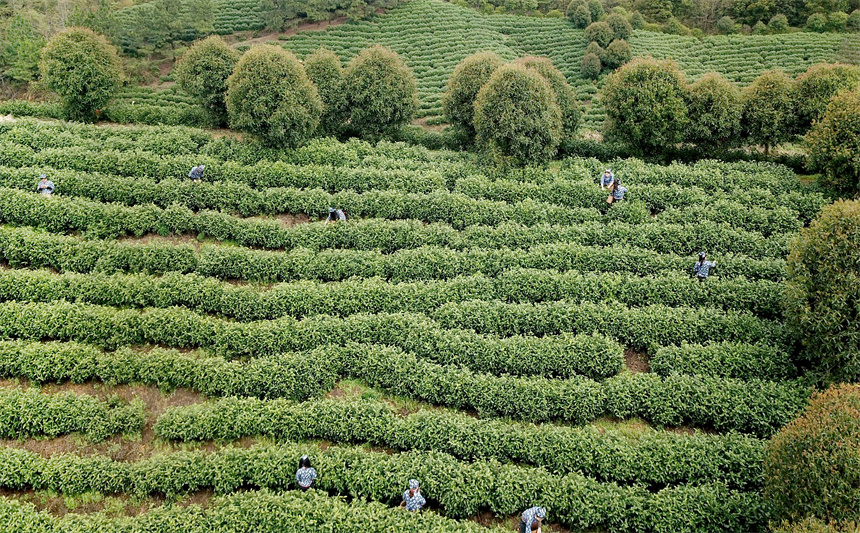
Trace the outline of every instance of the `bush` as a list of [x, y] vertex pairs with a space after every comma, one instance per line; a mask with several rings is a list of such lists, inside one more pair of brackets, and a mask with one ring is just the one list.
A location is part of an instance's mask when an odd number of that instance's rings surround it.
[[775, 533], [856, 533], [860, 527], [860, 523], [854, 522], [848, 522], [841, 524], [834, 522], [826, 522], [814, 517], [809, 517], [803, 520], [794, 522], [785, 521], [772, 529]]
[[591, 41], [587, 46], [585, 50], [584, 55], [594, 54], [602, 61], [606, 53], [606, 50], [600, 46], [597, 42]]
[[636, 152], [643, 154], [661, 153], [669, 146], [681, 141], [688, 122], [685, 98], [685, 81], [683, 75], [674, 63], [655, 60], [651, 58], [638, 58], [623, 66], [607, 78], [603, 90], [603, 103], [607, 113], [606, 135], [611, 140], [617, 140], [628, 143]]
[[717, 21], [716, 25], [717, 29], [724, 34], [731, 34], [736, 33], [736, 24], [734, 20], [729, 16], [723, 16]]
[[856, 155], [860, 146], [860, 92], [844, 92], [832, 98], [828, 105], [821, 121], [816, 123], [806, 136], [805, 141], [808, 153], [807, 169], [822, 173], [820, 180], [825, 186], [837, 192], [855, 195], [860, 189], [860, 164], [857, 160]]
[[789, 28], [789, 23], [786, 15], [782, 14], [777, 14], [772, 17], [768, 23], [768, 28], [771, 33], [777, 34], [784, 33], [788, 32]]
[[773, 506], [777, 517], [788, 519], [815, 517], [825, 520], [849, 520], [857, 518], [857, 506], [860, 501], [860, 470], [856, 467], [860, 462], [860, 385], [843, 384], [821, 393], [814, 394], [804, 412], [776, 435], [768, 445], [764, 468], [766, 481], [765, 496]]
[[611, 13], [605, 20], [612, 30], [614, 35], [613, 39], [620, 40], [629, 40], [633, 33], [633, 28], [632, 26], [625, 16], [617, 13]]
[[601, 0], [587, 0], [586, 3], [589, 9], [591, 16], [592, 21], [595, 22], [602, 20], [605, 16], [605, 12]]
[[644, 18], [639, 11], [634, 11], [630, 19], [631, 27], [634, 29], [643, 29], [645, 22]]
[[839, 201], [823, 208], [818, 218], [791, 243], [791, 252], [788, 257], [788, 276], [786, 286], [786, 324], [800, 343], [803, 355], [830, 380], [857, 381], [860, 377], [860, 323], [856, 320], [857, 314], [856, 302], [860, 300], [860, 285], [855, 281], [860, 274], [860, 261], [856, 252], [860, 243], [860, 201]]
[[309, 78], [315, 85], [323, 105], [323, 109], [320, 118], [319, 132], [324, 135], [339, 136], [344, 129], [347, 112], [347, 92], [345, 86], [344, 73], [339, 56], [327, 48], [321, 48], [304, 58], [304, 68]]
[[852, 65], [840, 64], [818, 64], [809, 67], [806, 71], [798, 76], [794, 85], [794, 97], [797, 120], [796, 131], [802, 134], [807, 132], [815, 121], [819, 121], [823, 116], [830, 100], [840, 92], [860, 89], [860, 67]]
[[607, 67], [612, 68], [618, 68], [632, 59], [632, 51], [630, 45], [624, 40], [616, 39], [609, 44], [604, 57]]
[[349, 126], [352, 131], [363, 137], [374, 138], [388, 134], [411, 121], [418, 107], [417, 92], [417, 82], [412, 70], [408, 68], [394, 51], [380, 45], [376, 45], [364, 49], [351, 60], [345, 71], [345, 81], [348, 88], [347, 103], [349, 110]]
[[498, 68], [478, 93], [475, 103], [475, 127], [479, 140], [505, 158], [510, 158], [515, 165], [523, 166], [532, 164], [539, 165], [547, 163], [555, 154], [563, 135], [562, 113], [551, 85], [538, 73], [521, 65], [509, 64]]
[[183, 90], [193, 96], [203, 105], [208, 108], [222, 125], [226, 125], [228, 121], [226, 102], [227, 88], [227, 80], [234, 70], [240, 58], [240, 54], [233, 48], [227, 45], [220, 36], [214, 35], [192, 45], [185, 53], [175, 67], [173, 73], [177, 83]]
[[496, 69], [505, 62], [493, 51], [483, 51], [466, 57], [457, 65], [448, 80], [445, 92], [442, 97], [442, 107], [445, 115], [451, 123], [463, 127], [473, 137], [475, 133], [474, 124], [474, 104], [478, 93]]
[[741, 91], [737, 86], [718, 73], [712, 72], [706, 74], [688, 87], [686, 100], [689, 116], [693, 117], [686, 131], [685, 141], [699, 145], [705, 150], [713, 153], [738, 143], [741, 130], [741, 121], [743, 108]]
[[754, 379], [781, 381], [794, 377], [796, 370], [785, 350], [762, 344], [743, 344], [731, 342], [721, 342], [704, 345], [689, 344], [683, 343], [679, 346], [668, 346], [659, 348], [651, 357], [649, 362], [652, 371], [664, 377], [676, 373], [709, 375], [747, 380]]
[[810, 31], [814, 32], [823, 33], [827, 30], [827, 18], [825, 14], [819, 13], [814, 13], [808, 17], [806, 24], [806, 28]]
[[556, 97], [557, 102], [562, 113], [562, 120], [563, 138], [573, 137], [578, 127], [582, 113], [582, 107], [579, 102], [575, 91], [568, 83], [565, 77], [553, 64], [549, 58], [543, 57], [526, 56], [517, 60], [517, 62], [538, 73], [549, 83]]
[[97, 111], [108, 102], [119, 89], [123, 78], [122, 65], [115, 48], [103, 37], [86, 28], [69, 28], [53, 36], [42, 50], [39, 66], [43, 84], [60, 96], [69, 119], [91, 122], [97, 118]]
[[605, 48], [614, 39], [614, 32], [607, 22], [603, 21], [594, 22], [587, 27], [584, 32], [583, 35], [585, 42], [597, 42], [600, 46]]
[[676, 35], [690, 35], [690, 29], [684, 26], [677, 18], [673, 17], [667, 22], [665, 32], [669, 34]]
[[846, 30], [846, 28], [849, 16], [847, 13], [840, 11], [836, 11], [828, 14], [827, 29], [831, 31], [838, 32], [842, 32]]
[[742, 124], [745, 136], [755, 144], [764, 145], [766, 155], [770, 148], [790, 138], [796, 123], [796, 118], [793, 94], [794, 86], [793, 79], [782, 70], [771, 70], [761, 74], [749, 85], [743, 89], [743, 107]]
[[269, 45], [254, 46], [242, 56], [228, 82], [227, 106], [231, 127], [258, 137], [267, 145], [277, 147], [296, 147], [311, 138], [318, 126], [322, 108], [322, 104], [316, 88], [308, 78], [298, 58], [282, 48]]
[[860, 32], [860, 9], [854, 9], [849, 16], [846, 22], [846, 30], [852, 32]]
[[574, 27], [579, 29], [583, 29], [589, 26], [592, 22], [590, 10], [589, 10], [587, 5], [581, 0], [572, 0], [570, 4], [572, 6], [576, 5], [573, 10], [568, 12], [568, 15]]

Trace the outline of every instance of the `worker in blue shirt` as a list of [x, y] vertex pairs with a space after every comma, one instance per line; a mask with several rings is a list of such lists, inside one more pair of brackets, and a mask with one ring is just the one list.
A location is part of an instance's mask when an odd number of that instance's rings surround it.
[[534, 530], [540, 533], [543, 519], [546, 517], [546, 509], [542, 507], [532, 507], [523, 512], [521, 516], [520, 529], [520, 533], [529, 533]]
[[716, 266], [716, 261], [706, 261], [706, 253], [701, 251], [698, 255], [699, 259], [694, 265], [693, 269], [694, 273], [698, 280], [698, 281], [703, 282], [708, 277], [710, 269]]
[[611, 187], [615, 178], [610, 169], [606, 169], [604, 174], [601, 177], [601, 189], [604, 190]]
[[326, 220], [325, 225], [332, 221], [335, 222], [346, 221], [347, 218], [343, 210], [330, 207], [328, 209], [328, 217]]
[[409, 479], [409, 489], [404, 492], [402, 496], [403, 500], [400, 507], [404, 507], [408, 511], [420, 511], [426, 503], [426, 501], [420, 492], [419, 482], [415, 479]]

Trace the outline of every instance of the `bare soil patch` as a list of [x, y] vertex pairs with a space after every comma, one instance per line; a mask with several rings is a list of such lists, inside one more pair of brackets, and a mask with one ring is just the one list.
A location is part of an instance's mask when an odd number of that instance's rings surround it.
[[639, 352], [631, 348], [627, 348], [624, 353], [626, 368], [633, 373], [646, 373], [650, 372], [649, 358], [647, 353], [643, 352]]
[[440, 132], [448, 126], [444, 124], [428, 125], [427, 120], [431, 117], [422, 117], [413, 120], [412, 124], [420, 126], [424, 129], [429, 131]]

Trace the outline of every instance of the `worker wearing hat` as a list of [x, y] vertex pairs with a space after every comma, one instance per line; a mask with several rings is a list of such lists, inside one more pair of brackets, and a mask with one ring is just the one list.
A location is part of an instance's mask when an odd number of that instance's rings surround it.
[[615, 179], [615, 178], [610, 169], [606, 168], [605, 172], [601, 177], [601, 189], [604, 190], [611, 187]]
[[403, 501], [400, 505], [408, 511], [420, 511], [426, 503], [426, 501], [420, 492], [419, 482], [415, 479], [409, 479], [409, 489], [403, 493]]
[[523, 512], [521, 516], [520, 529], [520, 533], [529, 533], [533, 530], [540, 531], [543, 519], [546, 519], [546, 508], [542, 507], [532, 507]]
[[693, 269], [694, 273], [698, 280], [698, 281], [703, 282], [708, 277], [710, 269], [716, 266], [716, 261], [706, 261], [706, 252], [699, 252], [698, 255], [699, 260], [695, 263]]

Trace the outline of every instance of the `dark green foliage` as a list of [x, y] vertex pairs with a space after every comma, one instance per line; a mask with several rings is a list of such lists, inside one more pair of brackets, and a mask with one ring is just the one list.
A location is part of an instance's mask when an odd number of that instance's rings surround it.
[[774, 508], [777, 518], [797, 520], [809, 517], [816, 517], [826, 521], [834, 520], [839, 521], [856, 519], [860, 493], [860, 434], [860, 385], [843, 384], [813, 396], [804, 412], [776, 435], [768, 445], [765, 463], [765, 495]]
[[594, 22], [602, 20], [605, 16], [605, 12], [601, 0], [587, 0], [586, 3], [590, 12], [592, 21]]
[[608, 23], [604, 21], [594, 22], [585, 29], [583, 36], [586, 42], [596, 41], [604, 49], [611, 42], [614, 37], [615, 33]]
[[592, 79], [596, 79], [599, 75], [602, 69], [602, 63], [600, 57], [594, 53], [586, 53], [582, 60], [580, 67], [580, 72], [583, 77]]
[[788, 257], [788, 275], [786, 287], [786, 323], [800, 343], [804, 357], [830, 380], [854, 382], [860, 380], [860, 285], [860, 256], [857, 252], [860, 246], [860, 201], [839, 201], [822, 209], [820, 216], [791, 243], [791, 252]]
[[505, 62], [493, 51], [483, 51], [466, 57], [455, 68], [448, 80], [442, 102], [443, 111], [450, 122], [463, 128], [472, 138], [475, 134], [474, 123], [474, 103], [479, 91], [486, 83], [494, 71]]
[[417, 82], [414, 74], [396, 53], [388, 48], [380, 45], [376, 45], [364, 49], [351, 60], [345, 71], [345, 81], [347, 90], [347, 106], [349, 110], [349, 127], [351, 131], [363, 137], [374, 138], [388, 134], [412, 120], [418, 107], [417, 92]]
[[856, 157], [860, 150], [860, 92], [843, 92], [832, 99], [828, 105], [822, 119], [814, 125], [804, 139], [809, 154], [807, 168], [822, 174], [820, 181], [829, 188], [840, 193], [855, 195], [860, 191], [860, 163]]
[[474, 122], [479, 141], [485, 144], [504, 158], [510, 158], [515, 166], [544, 165], [554, 156], [563, 135], [562, 113], [551, 85], [536, 71], [517, 64], [509, 64], [498, 67], [476, 97]]
[[630, 18], [631, 27], [634, 29], [642, 29], [645, 23], [644, 18], [639, 11], [634, 11]]
[[797, 122], [796, 128], [799, 133], [805, 133], [812, 126], [813, 122], [821, 119], [831, 98], [843, 90], [852, 91], [860, 90], [860, 67], [854, 65], [838, 64], [818, 64], [810, 67], [797, 77], [794, 87], [794, 93]]
[[767, 153], [769, 148], [787, 140], [791, 137], [796, 121], [795, 101], [793, 97], [794, 85], [794, 80], [781, 70], [771, 70], [761, 74], [748, 86], [743, 89], [743, 110], [742, 121], [743, 133], [752, 143], [764, 146]]
[[517, 62], [537, 72], [547, 80], [555, 94], [557, 102], [562, 113], [563, 138], [569, 138], [574, 136], [578, 127], [582, 113], [582, 107], [577, 98], [576, 92], [568, 83], [565, 77], [553, 64], [549, 58], [528, 56], [517, 60]]
[[0, 33], [4, 34], [0, 42], [0, 70], [3, 76], [16, 82], [27, 83], [37, 78], [39, 73], [39, 63], [40, 51], [45, 44], [45, 38], [37, 32], [32, 22], [19, 13], [4, 22], [0, 29]]
[[731, 342], [721, 342], [702, 345], [683, 343], [679, 346], [660, 347], [651, 357], [649, 363], [652, 371], [662, 376], [668, 376], [674, 373], [696, 374], [734, 378], [746, 380], [753, 379], [780, 381], [794, 377], [797, 372], [785, 350], [764, 344], [743, 344]]
[[270, 146], [285, 147], [296, 147], [309, 139], [318, 127], [323, 106], [316, 88], [308, 78], [299, 60], [290, 52], [276, 46], [262, 45], [252, 48], [242, 56], [228, 82], [227, 107], [232, 128], [254, 135]]
[[716, 26], [723, 34], [731, 34], [735, 33], [736, 29], [736, 25], [734, 19], [728, 16], [723, 16], [717, 21]]
[[720, 74], [711, 72], [706, 74], [687, 88], [687, 105], [689, 117], [693, 117], [686, 131], [685, 141], [699, 145], [707, 151], [717, 152], [740, 142], [742, 110], [743, 110], [741, 89]]
[[638, 58], [623, 66], [607, 78], [603, 90], [603, 103], [607, 111], [606, 133], [608, 138], [628, 143], [638, 153], [648, 154], [659, 153], [683, 139], [684, 131], [689, 121], [685, 102], [686, 90], [684, 76], [673, 62], [657, 61], [651, 58]]
[[770, 19], [768, 23], [768, 28], [771, 33], [777, 34], [782, 33], [786, 33], [789, 29], [789, 23], [787, 17], [783, 14], [777, 14]]
[[860, 9], [856, 9], [851, 12], [846, 22], [846, 30], [852, 32], [860, 32]]
[[227, 80], [234, 70], [240, 58], [240, 54], [236, 50], [229, 46], [218, 36], [210, 36], [189, 48], [175, 67], [173, 72], [175, 80], [182, 89], [193, 96], [216, 116], [221, 125], [226, 125], [228, 120], [226, 98], [228, 88]]
[[119, 89], [122, 79], [122, 66], [116, 50], [105, 38], [86, 28], [70, 28], [53, 36], [42, 50], [39, 68], [44, 86], [60, 95], [69, 118], [73, 120], [92, 121], [96, 120], [96, 111], [106, 104]]
[[584, 55], [594, 54], [602, 61], [606, 53], [606, 50], [600, 46], [597, 42], [591, 41], [587, 46], [585, 50]]
[[304, 68], [309, 78], [316, 86], [323, 105], [319, 129], [320, 133], [335, 136], [339, 136], [343, 131], [347, 114], [347, 94], [343, 69], [339, 56], [332, 51], [325, 48], [321, 48], [313, 53], [306, 56], [304, 60]]
[[616, 39], [611, 42], [607, 48], [604, 57], [604, 61], [608, 68], [618, 68], [632, 59], [632, 51], [630, 46], [625, 39]]
[[633, 35], [633, 28], [632, 26], [625, 16], [618, 13], [611, 13], [605, 20], [612, 30], [614, 34], [613, 39], [620, 39], [627, 40]]
[[586, 4], [580, 0], [572, 0], [570, 6], [575, 6], [572, 11], [569, 11], [568, 17], [569, 17], [574, 27], [580, 29], [584, 29], [592, 23], [591, 14]]

